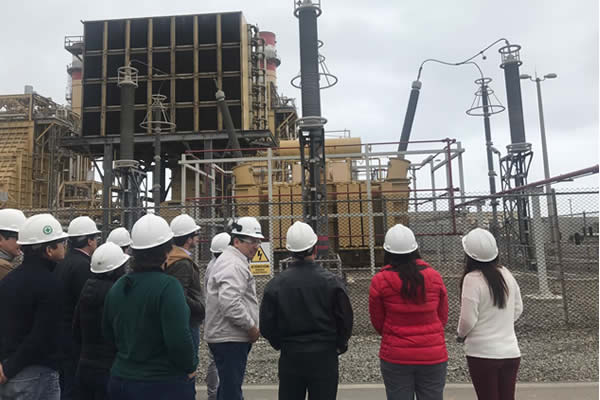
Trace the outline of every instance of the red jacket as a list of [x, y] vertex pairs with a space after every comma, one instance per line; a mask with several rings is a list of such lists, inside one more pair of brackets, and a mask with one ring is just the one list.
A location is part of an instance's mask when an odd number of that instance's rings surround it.
[[425, 268], [420, 271], [424, 277], [426, 296], [426, 301], [422, 304], [408, 303], [400, 294], [402, 283], [398, 273], [390, 270], [391, 266], [386, 266], [372, 278], [369, 294], [369, 309], [372, 325], [382, 338], [379, 356], [385, 361], [397, 364], [424, 364], [428, 365], [441, 363], [449, 360], [445, 342], [444, 329], [448, 319], [448, 309], [447, 290], [439, 273], [422, 260], [418, 259], [416, 264]]

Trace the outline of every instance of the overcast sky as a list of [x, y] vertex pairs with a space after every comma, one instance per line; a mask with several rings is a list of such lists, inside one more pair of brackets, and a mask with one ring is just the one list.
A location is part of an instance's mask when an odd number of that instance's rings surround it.
[[[522, 46], [520, 73], [544, 75], [553, 71], [559, 78], [542, 82], [551, 176], [595, 165], [598, 161], [598, 0], [532, 0], [396, 1], [382, 0], [362, 1], [322, 0], [323, 15], [318, 20], [320, 38], [325, 44], [321, 51], [331, 72], [339, 77], [339, 85], [322, 92], [322, 114], [328, 119], [327, 130], [348, 129], [365, 142], [399, 141], [411, 84], [423, 59], [434, 58], [455, 62], [467, 58], [502, 36]], [[70, 1], [56, 0], [51, 2], [26, 0], [3, 5], [0, 15], [0, 55], [0, 94], [21, 93], [25, 84], [32, 84], [37, 92], [63, 104], [67, 79], [66, 66], [71, 60], [63, 45], [63, 36], [83, 34], [81, 20], [91, 20], [228, 11], [243, 11], [248, 22], [277, 34], [278, 53], [282, 61], [278, 71], [280, 92], [300, 101], [300, 93], [288, 83], [299, 71], [298, 25], [291, 0], [268, 2], [233, 0], [171, 1], [139, 0]], [[427, 63], [421, 78], [423, 84], [411, 139], [415, 140], [455, 138], [465, 147], [466, 191], [488, 191], [483, 120], [464, 114], [474, 100], [476, 70], [469, 66], [455, 68]], [[534, 156], [529, 182], [543, 178], [543, 173], [535, 83], [522, 80], [523, 106], [527, 141], [533, 144]], [[493, 79], [491, 85], [502, 104], [506, 105], [503, 72], [500, 68], [499, 45], [486, 52], [487, 60], [477, 59], [485, 74]], [[491, 118], [493, 144], [505, 154], [510, 140], [507, 111]], [[597, 187], [598, 176], [575, 181], [573, 187]], [[426, 173], [418, 184], [422, 187], [430, 187]], [[418, 163], [423, 157], [411, 159]]]

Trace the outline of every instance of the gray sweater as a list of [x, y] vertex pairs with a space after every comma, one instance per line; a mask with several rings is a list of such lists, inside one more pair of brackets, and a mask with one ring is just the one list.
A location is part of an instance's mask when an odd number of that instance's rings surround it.
[[258, 327], [259, 315], [258, 301], [256, 293], [255, 280], [250, 271], [248, 259], [238, 250], [230, 245], [215, 262], [206, 270], [206, 313], [204, 331], [204, 340], [209, 343], [236, 342], [250, 342], [247, 331], [254, 326]]

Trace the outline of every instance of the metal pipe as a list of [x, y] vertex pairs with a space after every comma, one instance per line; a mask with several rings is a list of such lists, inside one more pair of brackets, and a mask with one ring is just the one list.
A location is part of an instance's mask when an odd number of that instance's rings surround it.
[[495, 196], [481, 196], [480, 198], [472, 200], [456, 205], [456, 207], [463, 207], [481, 199], [498, 197], [533, 187], [544, 185], [548, 183], [558, 182], [567, 180], [578, 177], [585, 176], [592, 174], [597, 174], [599, 171], [599, 165], [597, 165], [579, 170], [573, 171], [569, 173], [555, 176], [549, 179], [545, 179], [503, 191], [497, 192]]
[[160, 140], [161, 130], [160, 126], [157, 122], [161, 120], [161, 112], [160, 108], [153, 110], [153, 120], [155, 124], [154, 129], [154, 156], [153, 185], [153, 198], [155, 214], [160, 215], [161, 189], [161, 150], [161, 142]]
[[535, 251], [537, 263], [537, 272], [539, 288], [539, 297], [548, 299], [554, 297], [550, 290], [548, 285], [545, 250], [543, 235], [543, 226], [540, 209], [540, 200], [539, 196], [532, 196], [532, 211], [533, 217], [532, 221], [533, 229], [533, 239], [535, 246]]
[[375, 237], [373, 215], [373, 202], [372, 196], [370, 160], [367, 152], [364, 157], [367, 175], [366, 178], [367, 202], [368, 201], [367, 207], [368, 221], [369, 247], [370, 267], [371, 275], [375, 275]]
[[[542, 99], [541, 88], [541, 79], [536, 77], [535, 81], [536, 83], [540, 128], [541, 134], [542, 152], [544, 172], [544, 179], [550, 179], [550, 173], [547, 148], [545, 126]], [[552, 196], [550, 196], [551, 184], [547, 183], [545, 186], [547, 204], [549, 217], [553, 218], [551, 214], [554, 208], [552, 204]], [[555, 232], [551, 228], [551, 238], [552, 242], [556, 242]]]
[[[273, 195], [272, 158], [272, 150], [268, 148], [267, 153], [267, 170], [268, 204], [268, 212], [270, 216], [274, 215], [273, 204]], [[273, 277], [274, 272], [273, 269], [275, 264], [274, 259], [273, 249], [274, 245], [272, 237], [271, 239], [270, 239], [271, 243], [269, 247], [269, 256], [270, 268], [269, 268], [271, 277]], [[273, 219], [269, 217], [268, 221], [269, 235], [271, 237], [273, 234]]]
[[185, 205], [186, 197], [186, 170], [188, 167], [186, 164], [186, 157], [187, 157], [185, 153], [181, 153], [181, 161], [178, 163], [182, 166], [181, 169], [181, 186], [180, 190], [181, 196], [180, 201], [182, 206]]
[[464, 174], [464, 170], [462, 154], [465, 151], [463, 150], [461, 142], [457, 142], [458, 158], [459, 176], [460, 192], [462, 197], [466, 196], [465, 195], [465, 187]]
[[102, 203], [103, 211], [102, 216], [103, 240], [105, 240], [109, 231], [110, 221], [111, 191], [113, 176], [112, 172], [113, 148], [111, 144], [105, 144], [104, 149], [103, 168], [104, 172], [102, 181], [103, 185], [102, 194]]
[[[560, 234], [556, 236], [556, 246], [561, 284], [562, 295], [563, 299], [563, 307], [565, 318], [565, 322], [567, 326], [569, 324], [568, 301], [565, 282], [565, 278], [563, 269], [562, 247], [560, 238]], [[555, 189], [551, 189], [552, 200], [553, 208], [553, 215], [555, 216], [552, 220], [554, 226], [555, 232], [560, 233], [558, 217], [556, 195]]]
[[225, 101], [225, 94], [222, 90], [218, 90], [215, 95], [217, 101], [217, 105], [223, 117], [223, 122], [224, 122], [229, 139], [229, 143], [234, 150], [232, 152], [234, 157], [242, 157], [242, 154], [240, 150], [240, 146], [235, 130], [231, 115], [227, 104]]
[[[456, 141], [452, 139], [447, 139], [447, 148], [446, 157], [448, 161], [447, 170], [448, 181], [447, 186], [451, 188], [453, 187], [453, 182], [451, 156], [450, 148], [451, 144]], [[452, 190], [448, 191], [449, 197], [449, 203], [451, 215], [453, 232], [457, 232], [456, 223], [456, 215], [454, 195], [454, 191]]]
[[433, 212], [437, 211], [437, 201], [435, 193], [436, 190], [435, 185], [435, 172], [434, 165], [434, 161], [433, 157], [430, 161], [431, 169], [431, 174], [432, 198], [434, 198], [433, 203]]
[[[490, 114], [489, 106], [488, 89], [485, 79], [481, 79], [481, 89], [483, 106], [485, 138], [486, 142], [486, 151], [488, 170], [488, 174], [490, 194], [496, 194], [496, 184], [495, 179], [496, 175], [493, 164], [493, 144], [491, 136], [491, 131], [489, 118]], [[497, 216], [497, 201], [493, 200], [491, 201], [492, 211], [492, 223], [490, 227], [491, 232], [497, 237], [498, 233], [497, 224], [498, 219]]]

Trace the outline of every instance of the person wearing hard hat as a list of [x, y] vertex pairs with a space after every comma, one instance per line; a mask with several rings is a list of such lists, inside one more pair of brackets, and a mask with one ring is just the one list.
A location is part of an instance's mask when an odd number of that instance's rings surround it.
[[61, 365], [60, 375], [61, 387], [61, 400], [79, 399], [78, 388], [75, 376], [80, 349], [73, 341], [72, 332], [72, 326], [74, 310], [85, 282], [92, 276], [90, 269], [91, 257], [97, 247], [100, 233], [95, 223], [90, 217], [81, 216], [71, 220], [67, 231], [69, 238], [69, 250], [65, 258], [57, 267], [55, 272], [63, 284], [64, 308], [63, 323], [63, 343], [64, 359]]
[[167, 258], [166, 267], [165, 271], [170, 275], [176, 278], [181, 284], [184, 290], [185, 297], [191, 313], [190, 318], [190, 327], [195, 348], [198, 349], [200, 340], [200, 326], [204, 319], [205, 311], [204, 302], [205, 300], [201, 282], [199, 266], [194, 263], [191, 256], [191, 250], [197, 247], [199, 240], [199, 235], [200, 227], [197, 225], [192, 217], [186, 214], [181, 214], [173, 219], [170, 226], [174, 236], [173, 239], [174, 245]]
[[[226, 232], [221, 232], [212, 238], [210, 246], [210, 250], [212, 257], [206, 268], [204, 278], [204, 286], [206, 289], [209, 275], [215, 262], [228, 246], [231, 240], [231, 236]], [[208, 353], [209, 362], [207, 367], [205, 381], [207, 388], [207, 400], [217, 400], [217, 394], [219, 382], [219, 379], [216, 365], [211, 350]]]
[[218, 399], [243, 400], [242, 387], [248, 355], [253, 343], [257, 341], [260, 334], [258, 328], [258, 304], [255, 281], [249, 266], [249, 262], [257, 252], [263, 237], [260, 223], [253, 217], [242, 217], [230, 224], [231, 242], [211, 267], [206, 286], [206, 314], [204, 330], [204, 337], [214, 357], [219, 376]]
[[515, 387], [521, 354], [513, 325], [524, 309], [518, 283], [507, 268], [499, 264], [498, 249], [494, 236], [487, 230], [476, 228], [463, 237], [462, 243], [466, 258], [465, 268], [461, 282], [461, 307], [456, 340], [464, 345], [469, 371], [478, 399], [514, 399]]
[[111, 367], [115, 358], [116, 350], [113, 344], [106, 341], [102, 334], [102, 318], [105, 297], [112, 286], [125, 272], [125, 266], [130, 257], [115, 243], [108, 242], [96, 248], [91, 259], [91, 267], [92, 277], [86, 281], [74, 313], [73, 330], [73, 335], [77, 344], [82, 348], [76, 374], [80, 398], [85, 399], [101, 400], [107, 398], [107, 388]]
[[58, 400], [60, 396], [59, 375], [58, 370], [61, 350], [59, 340], [61, 334], [60, 323], [62, 312], [61, 282], [53, 272], [57, 264], [65, 257], [65, 243], [68, 237], [57, 220], [49, 214], [39, 214], [28, 218], [20, 228], [17, 242], [24, 254], [23, 262], [0, 281], [0, 399], [37, 399]]
[[308, 390], [310, 399], [336, 399], [339, 375], [338, 366], [338, 356], [347, 351], [348, 343], [352, 333], [353, 311], [344, 284], [338, 277], [315, 262], [317, 237], [310, 225], [297, 221], [287, 230], [286, 247], [294, 260], [290, 267], [270, 280], [265, 289], [260, 309], [260, 332], [269, 342], [274, 349], [281, 351], [279, 362], [279, 399], [304, 399]]
[[400, 223], [387, 230], [384, 241], [384, 266], [372, 279], [369, 291], [369, 310], [371, 322], [375, 330], [382, 336], [379, 354], [381, 372], [385, 387], [387, 399], [413, 399], [415, 395], [419, 399], [442, 400], [446, 377], [448, 355], [445, 339], [444, 329], [448, 319], [448, 307], [447, 290], [440, 274], [421, 258], [414, 233], [407, 227]]
[[106, 240], [107, 242], [111, 242], [116, 244], [121, 248], [124, 253], [129, 254], [129, 250], [131, 243], [131, 238], [129, 233], [125, 227], [119, 227], [112, 230], [109, 234]]
[[20, 210], [12, 209], [0, 209], [0, 280], [10, 272], [16, 265], [16, 261], [21, 255], [20, 247], [17, 243], [19, 228], [25, 223], [26, 219], [25, 215]]
[[171, 250], [173, 234], [167, 222], [159, 216], [149, 213], [140, 218], [132, 227], [132, 259], [131, 268], [133, 272], [122, 277], [110, 288], [105, 300], [102, 327], [103, 334], [108, 343], [115, 345], [117, 352], [111, 371], [108, 387], [108, 395], [111, 400], [181, 399], [195, 400], [195, 372], [198, 362], [197, 350], [194, 346], [189, 326], [190, 314], [182, 286], [177, 279], [165, 273], [163, 269], [168, 254]]

